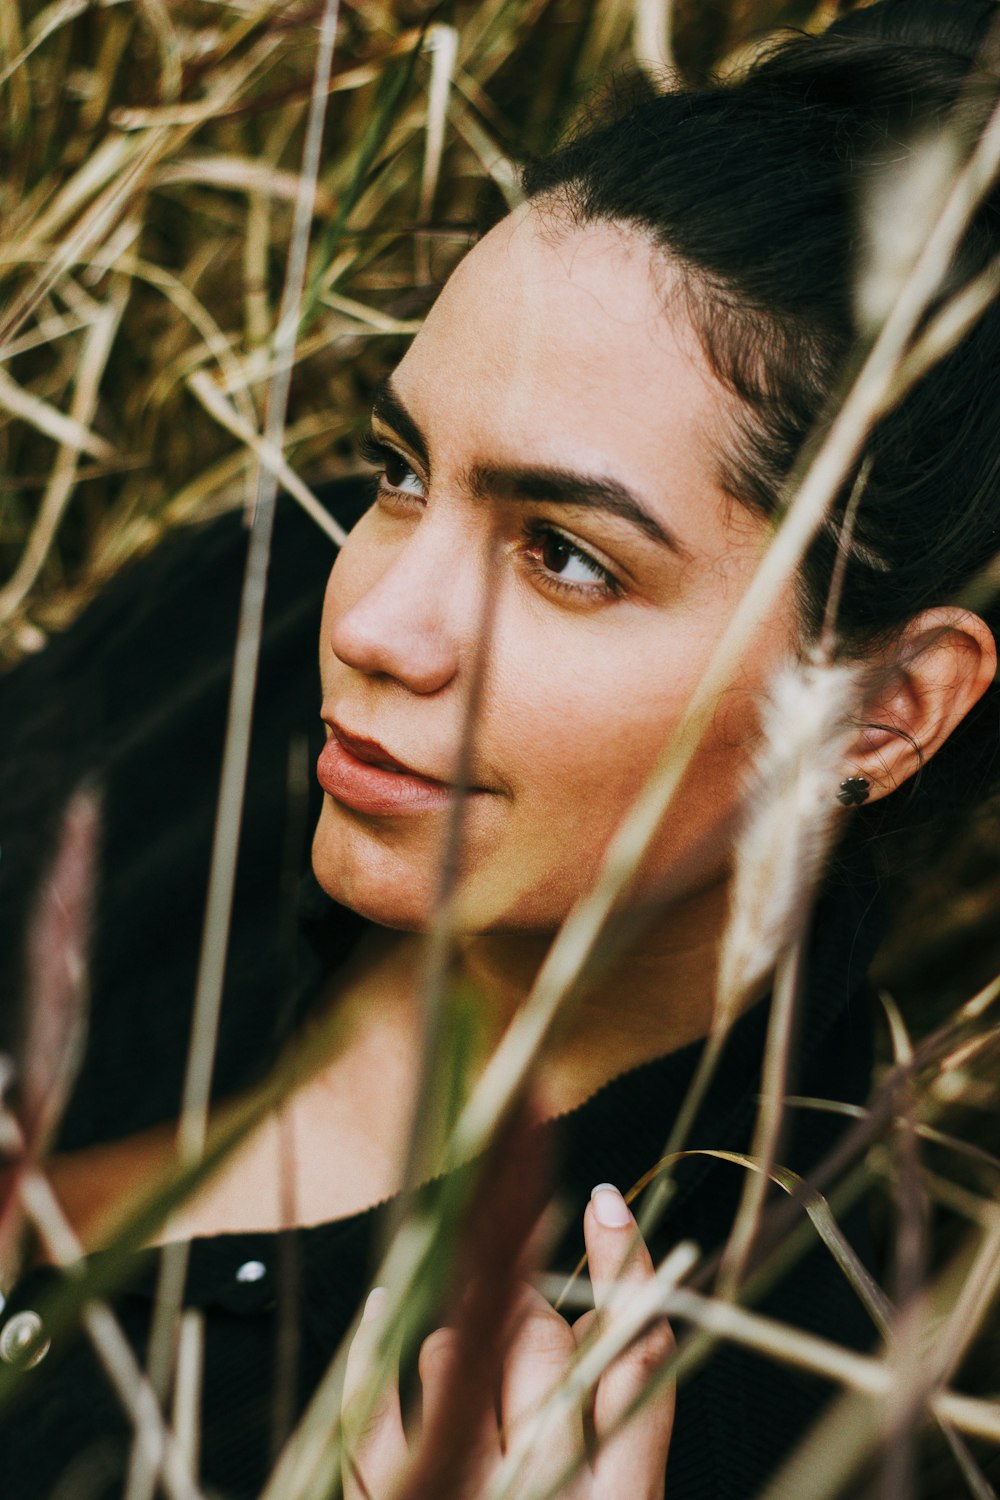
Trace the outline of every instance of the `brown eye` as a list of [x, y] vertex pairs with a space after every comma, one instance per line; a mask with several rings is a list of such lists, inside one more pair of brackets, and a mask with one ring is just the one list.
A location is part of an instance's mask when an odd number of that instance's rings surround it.
[[556, 533], [550, 532], [543, 540], [541, 548], [541, 557], [545, 566], [555, 573], [560, 573], [567, 565], [572, 555], [572, 550], [568, 543]]
[[401, 455], [390, 449], [386, 449], [383, 460], [383, 469], [386, 483], [394, 489], [413, 494], [423, 495], [423, 484], [412, 468]]
[[408, 467], [398, 455], [388, 454], [384, 463], [386, 477], [390, 484], [397, 487], [402, 483], [408, 471]]
[[538, 558], [543, 568], [553, 575], [577, 587], [609, 587], [614, 583], [611, 575], [585, 551], [555, 529], [546, 526], [538, 531], [536, 543]]

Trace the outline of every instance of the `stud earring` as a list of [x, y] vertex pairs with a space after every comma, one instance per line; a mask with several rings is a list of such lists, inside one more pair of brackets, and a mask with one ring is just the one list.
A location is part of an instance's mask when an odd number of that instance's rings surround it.
[[840, 802], [846, 806], [860, 805], [869, 797], [870, 783], [864, 776], [851, 776], [840, 783], [840, 789], [837, 795]]

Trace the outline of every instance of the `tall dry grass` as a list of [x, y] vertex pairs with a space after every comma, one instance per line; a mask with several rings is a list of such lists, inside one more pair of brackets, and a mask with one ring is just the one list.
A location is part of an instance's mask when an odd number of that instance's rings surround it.
[[[823, 25], [837, 6], [739, 0], [717, 6], [649, 0], [496, 0], [451, 6], [268, 0], [58, 0], [46, 6], [7, 0], [0, 8], [0, 446], [0, 651], [7, 664], [41, 648], [117, 570], [175, 528], [242, 505], [255, 513], [258, 579], [266, 559], [268, 506], [279, 483], [322, 522], [314, 487], [357, 466], [353, 441], [374, 388], [480, 224], [517, 201], [516, 157], [548, 146], [577, 116], [600, 79], [632, 66], [657, 83], [668, 67], [691, 79], [734, 65], [775, 24]], [[847, 1393], [772, 1487], [772, 1496], [857, 1494], [858, 1474], [890, 1429], [883, 1495], [992, 1496], [1000, 1407], [993, 1399], [1000, 1145], [996, 1122], [996, 820], [985, 812], [963, 841], [915, 872], [878, 972], [887, 989], [884, 1061], [872, 1109], [856, 1120], [832, 1179], [803, 1188], [775, 1160], [795, 984], [796, 918], [804, 915], [802, 868], [779, 871], [793, 895], [784, 914], [744, 912], [756, 963], [780, 965], [764, 1102], [744, 1206], [717, 1295], [687, 1289], [684, 1256], [665, 1266], [646, 1309], [682, 1315], [699, 1333], [679, 1354], [681, 1373], [722, 1337], [833, 1377]], [[879, 292], [857, 374], [812, 461], [796, 477], [788, 516], [689, 713], [613, 845], [600, 879], [564, 925], [528, 1003], [446, 1134], [446, 1163], [486, 1151], [517, 1108], [524, 1081], [587, 963], [600, 958], [608, 921], [737, 663], [742, 642], [790, 575], [878, 414], [969, 322], [997, 287], [986, 280], [925, 323], [953, 242], [1000, 157], [997, 125], [985, 132], [974, 164], [932, 206], [913, 256]], [[139, 1239], [244, 1139], [261, 1105], [278, 1102], [300, 1075], [278, 1069], [259, 1098], [209, 1133], [205, 1094], [225, 950], [211, 944], [227, 925], [258, 626], [252, 586], [245, 597], [216, 848], [180, 1163], [168, 1186], [137, 1206], [122, 1244]], [[746, 1257], [772, 1212], [755, 1186], [769, 1182], [806, 1197], [812, 1221], [887, 1334], [884, 1352], [866, 1359], [763, 1318], [741, 1304]], [[171, 1432], [154, 1393], [130, 1368], [106, 1305], [90, 1302], [87, 1327], [125, 1398], [138, 1432], [130, 1500], [149, 1494], [157, 1471], [172, 1496], [198, 1492], [184, 1459], [184, 1399]], [[915, 1200], [929, 1207], [922, 1281], [894, 1308], [845, 1246], [827, 1201], [850, 1169], [853, 1192], [874, 1185], [888, 1248], [905, 1241]], [[391, 1329], [370, 1395], [420, 1318], [430, 1266], [452, 1261], [462, 1201], [444, 1192], [435, 1211], [408, 1217], [385, 1255]], [[266, 1500], [304, 1500], [327, 1493], [342, 1456], [337, 1384], [339, 1359], [275, 1472]], [[26, 1154], [17, 1200], [54, 1260], [73, 1262], [77, 1252], [34, 1156]], [[426, 967], [440, 1041], [449, 1012], [447, 899]], [[576, 1399], [619, 1346], [609, 1338], [590, 1345], [559, 1400]], [[159, 1316], [169, 1334], [183, 1266], [168, 1267]], [[684, 1141], [693, 1101], [665, 1145], [660, 1190]], [[801, 791], [810, 747], [782, 768], [783, 795]], [[197, 1390], [198, 1334], [189, 1330], [180, 1387]], [[66, 1318], [101, 1289], [83, 1276], [65, 1300]], [[727, 1028], [725, 1005], [697, 1087], [706, 1085]], [[432, 1099], [441, 1059], [428, 1048], [425, 1096]], [[791, 855], [763, 831], [764, 866]], [[494, 1494], [518, 1493], [514, 1455]]]

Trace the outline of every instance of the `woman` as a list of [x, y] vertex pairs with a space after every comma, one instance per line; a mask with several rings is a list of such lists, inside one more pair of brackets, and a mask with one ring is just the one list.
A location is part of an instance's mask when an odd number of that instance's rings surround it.
[[[259, 1492], [276, 1433], [316, 1386], [367, 1285], [378, 1229], [392, 1211], [414, 1095], [421, 1022], [419, 933], [434, 913], [455, 784], [466, 783], [454, 910], [459, 963], [491, 1046], [521, 1006], [556, 928], [595, 879], [608, 842], [682, 715], [755, 569], [786, 475], [833, 392], [852, 347], [857, 195], [876, 152], [902, 151], [916, 124], [939, 123], [958, 100], [996, 12], [993, 4], [885, 0], [813, 38], [792, 39], [737, 83], [647, 100], [527, 171], [527, 203], [490, 231], [462, 263], [374, 406], [371, 443], [379, 484], [330, 573], [320, 634], [323, 736], [313, 868], [329, 904], [310, 910], [312, 955], [294, 977], [274, 910], [285, 816], [270, 819], [298, 710], [299, 642], [317, 565], [311, 533], [292, 516], [278, 530], [244, 861], [218, 1091], [240, 1087], [273, 1049], [275, 989], [344, 1019], [344, 1045], [159, 1236], [194, 1240], [186, 1300], [206, 1316], [205, 1480], [229, 1496]], [[828, 796], [845, 804], [840, 856], [820, 899], [803, 980], [796, 1091], [861, 1104], [868, 1088], [870, 1032], [859, 988], [878, 936], [877, 881], [856, 849], [862, 829], [912, 821], [919, 801], [936, 810], [991, 754], [985, 709], [997, 662], [992, 617], [954, 602], [996, 550], [995, 310], [877, 426], [855, 517], [844, 520], [854, 474], [799, 573], [754, 636], [628, 893], [643, 932], [612, 970], [592, 978], [535, 1074], [534, 1095], [568, 1225], [547, 1254], [556, 1268], [576, 1262], [583, 1205], [599, 1182], [584, 1224], [599, 1300], [634, 1227], [620, 1194], [656, 1162], [693, 1076], [712, 1017], [737, 832], [771, 683], [819, 637], [842, 535], [848, 555], [836, 615], [837, 649], [870, 669]], [[6, 683], [9, 705], [84, 668], [92, 641], [141, 597], [119, 665], [133, 674], [83, 762], [112, 734], [103, 930], [95, 956], [91, 1061], [64, 1123], [55, 1183], [83, 1235], [163, 1157], [171, 1108], [167, 1061], [186, 1028], [177, 997], [202, 891], [192, 879], [209, 826], [190, 809], [207, 712], [222, 702], [221, 582], [238, 551], [234, 527], [219, 526], [135, 570], [51, 653]], [[754, 1493], [827, 1398], [829, 1387], [727, 1346], [680, 1390], [669, 1468], [669, 1497]], [[21, 1419], [4, 1434], [11, 1493], [46, 1493], [57, 1480], [118, 1494], [128, 1447], [124, 1427], [79, 1341], [26, 1375]], [[577, 1339], [561, 1316], [536, 1300], [504, 1353], [498, 1412], [487, 1414], [471, 1490], [485, 1486], [504, 1439], [571, 1357]], [[751, 1143], [770, 975], [750, 991], [688, 1140], [695, 1146], [744, 1152]], [[875, 1331], [820, 1247], [800, 1258], [761, 1304], [792, 1323], [864, 1349]], [[650, 1244], [653, 1261], [689, 1237], [708, 1255], [726, 1240], [741, 1185], [736, 1168], [701, 1158], [678, 1167], [678, 1189]], [[661, 1496], [673, 1404], [662, 1394], [581, 1481], [580, 1494]], [[407, 1449], [394, 1390], [344, 1476], [348, 1493], [382, 1495]], [[807, 1172], [837, 1138], [835, 1124], [819, 1113], [791, 1121], [781, 1160]], [[128, 920], [143, 880], [184, 894], [159, 904], [168, 978], [150, 972], [150, 919]], [[295, 1251], [300, 1348], [275, 1360], [277, 1282]], [[118, 1306], [128, 1333], [143, 1348], [156, 1266], [143, 1258]], [[591, 1419], [600, 1437], [642, 1381], [626, 1363], [602, 1378]], [[965, 278], [995, 253], [996, 211], [987, 205], [966, 240], [955, 274]], [[148, 1067], [112, 1063], [139, 981]], [[552, 1475], [584, 1442], [579, 1417], [535, 1454], [536, 1478]], [[447, 1378], [449, 1340], [436, 1335], [423, 1355], [426, 1407]], [[466, 776], [458, 760], [484, 633], [489, 638]], [[12, 1295], [7, 1322], [40, 1301], [48, 1273], [40, 1267]], [[349, 1389], [366, 1361], [375, 1315], [354, 1342]], [[168, 677], [147, 670], [152, 640], [172, 643]], [[628, 1266], [635, 1285], [651, 1278], [650, 1252], [634, 1246]], [[275, 1364], [285, 1371], [284, 1416], [273, 1421]], [[645, 1347], [647, 1364], [668, 1350], [662, 1327]], [[863, 1218], [847, 1228], [867, 1256]], [[330, 500], [359, 509], [352, 486]]]

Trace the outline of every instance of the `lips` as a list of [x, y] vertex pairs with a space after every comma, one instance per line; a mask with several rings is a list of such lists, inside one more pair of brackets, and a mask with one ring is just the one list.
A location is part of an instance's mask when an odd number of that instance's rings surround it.
[[317, 762], [317, 777], [324, 791], [339, 803], [357, 812], [375, 816], [407, 815], [442, 810], [451, 806], [455, 793], [454, 787], [443, 781], [423, 775], [393, 757], [378, 742], [350, 734], [331, 720], [326, 719], [331, 732]]
[[412, 776], [436, 785], [447, 785], [437, 778], [426, 776], [392, 756], [380, 745], [375, 741], [350, 734], [340, 726], [331, 721], [327, 721], [334, 737], [357, 759], [376, 768]]

